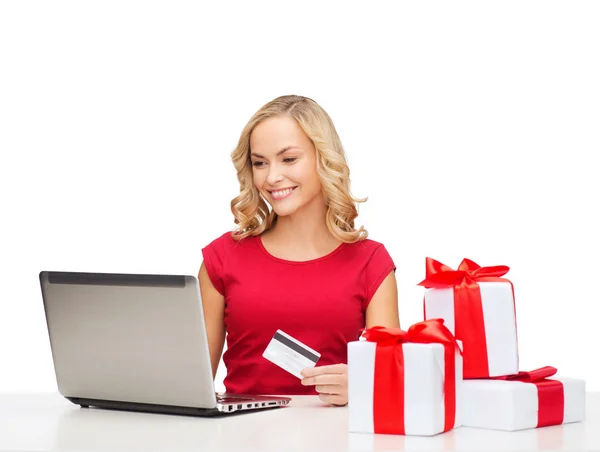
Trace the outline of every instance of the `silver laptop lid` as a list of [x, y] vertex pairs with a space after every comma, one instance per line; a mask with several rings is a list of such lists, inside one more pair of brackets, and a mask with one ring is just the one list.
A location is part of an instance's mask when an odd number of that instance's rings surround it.
[[39, 275], [59, 393], [66, 397], [70, 397], [204, 408], [215, 408], [216, 401], [198, 280], [194, 276], [114, 274], [42, 271]]

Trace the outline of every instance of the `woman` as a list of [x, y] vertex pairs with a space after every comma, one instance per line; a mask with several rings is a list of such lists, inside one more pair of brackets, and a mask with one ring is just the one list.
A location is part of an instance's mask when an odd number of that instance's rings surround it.
[[[322, 401], [335, 405], [345, 405], [347, 401], [347, 343], [357, 339], [364, 328], [376, 325], [399, 327], [397, 292], [394, 263], [383, 244], [367, 239], [367, 231], [362, 227], [355, 229], [354, 220], [358, 214], [356, 204], [365, 200], [351, 197], [349, 171], [341, 143], [333, 123], [327, 113], [314, 101], [305, 97], [291, 95], [277, 98], [263, 106], [248, 122], [232, 155], [240, 185], [240, 194], [232, 200], [231, 207], [237, 228], [222, 235], [202, 250], [204, 259], [199, 273], [213, 374], [217, 371], [226, 335], [228, 346], [223, 358], [228, 372], [224, 381], [226, 392], [236, 394], [319, 394]], [[322, 354], [316, 367], [304, 369], [302, 381], [262, 357], [263, 353], [278, 328]]]

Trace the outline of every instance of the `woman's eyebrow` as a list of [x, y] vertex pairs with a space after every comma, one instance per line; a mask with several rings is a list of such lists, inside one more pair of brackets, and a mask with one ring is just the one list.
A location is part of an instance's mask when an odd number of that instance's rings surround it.
[[[277, 152], [276, 156], [279, 156], [289, 150], [294, 148], [301, 149], [297, 146], [287, 146]], [[261, 158], [265, 158], [265, 157], [259, 154], [252, 152], [251, 155], [255, 157]]]

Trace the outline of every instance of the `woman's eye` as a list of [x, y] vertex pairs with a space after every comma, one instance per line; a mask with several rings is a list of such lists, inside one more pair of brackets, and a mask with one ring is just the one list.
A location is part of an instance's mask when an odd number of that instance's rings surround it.
[[263, 165], [264, 162], [259, 161], [255, 161], [254, 163], [253, 161], [253, 166], [255, 167], [259, 167]]
[[289, 157], [290, 158], [285, 158], [283, 161], [287, 163], [290, 163], [296, 160], [297, 160], [297, 158]]

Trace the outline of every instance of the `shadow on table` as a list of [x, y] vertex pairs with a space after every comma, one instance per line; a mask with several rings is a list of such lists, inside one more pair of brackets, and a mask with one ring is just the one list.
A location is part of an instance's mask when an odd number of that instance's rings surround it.
[[331, 417], [332, 410], [294, 410], [288, 407], [271, 410], [261, 410], [243, 415], [208, 418], [91, 408], [86, 410], [75, 406], [59, 417], [56, 429], [55, 448], [61, 450], [159, 450], [234, 451], [308, 450], [312, 451], [329, 450], [347, 450], [347, 424], [344, 418], [337, 416]]
[[424, 452], [433, 451], [517, 451], [558, 450], [586, 450], [590, 445], [586, 443], [584, 423], [574, 423], [563, 425], [509, 432], [461, 427], [442, 434], [427, 437], [422, 436], [380, 435], [349, 433], [349, 450], [353, 452], [365, 451], [394, 450], [417, 451]]
[[276, 410], [267, 410], [248, 413], [206, 418], [202, 417], [171, 414], [163, 414], [109, 409], [73, 407], [59, 418], [56, 432], [55, 447], [60, 450], [115, 450], [132, 449], [155, 450], [179, 450], [184, 449], [205, 450], [221, 450], [221, 446], [224, 442], [243, 447], [243, 443], [235, 439], [235, 424], [241, 424], [244, 417], [251, 416], [258, 418]]

